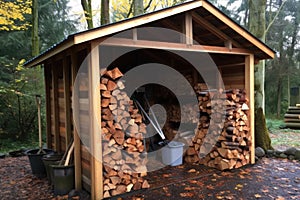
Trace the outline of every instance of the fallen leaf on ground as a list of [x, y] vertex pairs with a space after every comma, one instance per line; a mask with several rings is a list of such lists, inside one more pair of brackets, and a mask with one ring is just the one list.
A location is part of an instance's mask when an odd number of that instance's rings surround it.
[[255, 198], [259, 198], [263, 197], [259, 194], [255, 194], [255, 196], [254, 194]]
[[192, 190], [196, 190], [198, 188], [194, 187], [185, 187], [184, 190], [191, 191]]
[[206, 185], [207, 189], [211, 190], [215, 189], [215, 187], [211, 185], [207, 185], [207, 187]]
[[163, 177], [167, 178], [172, 176], [170, 175], [172, 174], [163, 174]]
[[237, 184], [235, 188], [235, 190], [241, 190], [243, 187], [243, 185], [241, 184]]
[[261, 191], [265, 193], [268, 193], [270, 191], [267, 189], [262, 189]]
[[187, 172], [190, 173], [195, 173], [197, 171], [195, 169], [191, 169]]
[[171, 196], [171, 192], [170, 194], [168, 187], [163, 187], [163, 191], [164, 191], [166, 196]]
[[190, 192], [186, 192], [184, 193], [180, 193], [180, 196], [183, 197], [193, 197], [194, 195], [194, 194]]
[[190, 183], [195, 184], [199, 181], [196, 180], [189, 180]]

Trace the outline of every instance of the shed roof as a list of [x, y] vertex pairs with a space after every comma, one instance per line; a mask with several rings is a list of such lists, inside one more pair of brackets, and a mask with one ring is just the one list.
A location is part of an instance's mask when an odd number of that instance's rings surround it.
[[170, 18], [179, 14], [193, 11], [192, 18], [199, 25], [200, 29], [203, 27], [213, 34], [194, 34], [199, 38], [209, 42], [212, 35], [217, 36], [223, 42], [227, 40], [231, 41], [233, 46], [241, 47], [252, 51], [258, 60], [274, 58], [275, 53], [272, 49], [226, 15], [210, 3], [205, 0], [195, 0], [172, 7], [160, 10], [121, 21], [85, 31], [70, 35], [63, 41], [51, 47], [39, 55], [26, 62], [24, 66], [31, 67], [44, 63], [48, 59], [57, 54], [75, 45], [87, 42], [117, 33], [164, 19]]

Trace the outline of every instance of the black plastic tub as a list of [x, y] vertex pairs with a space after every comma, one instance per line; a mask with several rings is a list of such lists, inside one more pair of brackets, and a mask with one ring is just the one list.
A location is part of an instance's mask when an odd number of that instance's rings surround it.
[[43, 149], [43, 152], [38, 154], [39, 150], [40, 149], [32, 149], [34, 150], [30, 150], [26, 151], [26, 155], [27, 155], [29, 159], [32, 172], [34, 175], [40, 178], [46, 177], [46, 170], [44, 164], [42, 160], [43, 156], [54, 153], [54, 151], [50, 149]]
[[51, 166], [52, 165], [58, 165], [61, 160], [63, 156], [63, 154], [46, 154], [48, 155], [44, 155], [42, 159], [45, 167], [48, 181], [50, 185], [52, 184], [53, 174], [53, 170]]
[[53, 182], [54, 194], [57, 195], [65, 195], [69, 193], [75, 186], [75, 178], [74, 165], [63, 166], [61, 165], [51, 165], [53, 172]]

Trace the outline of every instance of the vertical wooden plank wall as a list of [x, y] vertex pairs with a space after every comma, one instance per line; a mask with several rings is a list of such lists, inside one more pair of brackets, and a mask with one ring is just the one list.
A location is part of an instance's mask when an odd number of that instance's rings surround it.
[[[73, 126], [74, 146], [74, 156], [75, 176], [75, 189], [77, 190], [81, 190], [82, 188], [82, 176], [81, 157], [81, 143], [80, 138], [78, 134], [77, 127], [75, 127], [75, 125], [74, 120], [78, 120], [73, 118]], [[75, 96], [74, 90], [76, 90], [76, 88], [74, 88], [74, 84], [75, 82], [78, 69], [77, 54], [78, 53], [74, 50], [71, 54], [71, 67], [72, 91], [72, 101], [74, 101], [78, 102], [78, 96]]]
[[254, 164], [255, 162], [255, 123], [254, 118], [255, 118], [254, 91], [254, 55], [249, 55], [245, 57], [245, 84], [246, 92], [248, 93], [249, 103], [249, 107], [250, 111], [249, 115], [250, 119], [249, 118], [250, 125], [250, 130], [252, 139], [251, 152], [251, 164]]
[[[84, 141], [80, 144], [81, 156], [81, 167], [82, 171], [81, 172], [83, 188], [90, 192], [91, 192], [91, 185], [92, 185], [91, 181], [92, 177], [91, 164], [91, 156], [90, 151], [91, 153], [90, 145], [91, 147], [90, 128], [90, 122], [91, 120], [89, 96], [90, 95], [88, 78], [88, 71], [87, 67], [81, 67], [82, 63], [86, 58], [88, 54], [90, 47], [85, 47], [81, 50], [78, 50], [77, 57], [78, 71], [76, 79], [77, 85], [78, 83], [78, 88], [76, 88], [78, 92], [78, 101], [76, 102], [78, 111], [79, 111], [76, 121], [78, 126], [78, 132], [80, 136], [80, 139]], [[86, 65], [87, 63], [83, 64]]]
[[67, 57], [57, 59], [59, 60], [52, 59], [55, 60], [50, 63], [45, 64], [44, 68], [45, 74], [46, 98], [47, 125], [47, 147], [53, 149], [58, 152], [64, 152], [67, 148], [68, 142], [70, 141], [71, 133], [71, 126], [70, 119], [71, 121], [70, 111], [71, 107], [70, 96], [70, 65], [67, 61]]
[[51, 85], [51, 65], [47, 64], [45, 64], [44, 69], [44, 76], [45, 86], [45, 90], [46, 112], [46, 132], [47, 144], [47, 148], [52, 148], [52, 143], [51, 126], [51, 87], [50, 89]]
[[64, 62], [65, 62], [66, 57], [65, 56], [60, 58], [55, 62], [55, 66], [57, 75], [58, 91], [58, 112], [59, 120], [57, 126], [58, 124], [59, 130], [59, 150], [60, 152], [64, 152], [67, 150], [67, 146], [65, 145], [69, 142], [66, 139], [66, 124], [67, 118], [71, 117], [69, 116], [66, 117], [65, 113], [67, 112], [66, 107], [66, 101], [67, 97], [65, 95], [65, 85], [64, 68], [66, 67]]
[[52, 95], [51, 102], [51, 113], [52, 111], [51, 118], [51, 127], [52, 125], [51, 131], [53, 132], [54, 136], [54, 144], [53, 148], [58, 152], [60, 152], [60, 148], [59, 125], [58, 127], [59, 121], [59, 116], [58, 97], [58, 84], [56, 67], [52, 64], [51, 69], [52, 78], [52, 82], [51, 97]]
[[92, 199], [103, 199], [103, 180], [102, 163], [100, 159], [102, 158], [102, 148], [100, 127], [101, 121], [101, 109], [100, 105], [101, 99], [99, 86], [100, 82], [100, 63], [98, 42], [92, 42], [91, 47], [89, 73], [89, 86], [90, 98], [91, 130], [91, 147], [92, 157], [91, 168], [92, 174], [91, 179], [92, 186], [91, 191]]
[[72, 133], [71, 126], [71, 101], [70, 80], [70, 66], [71, 68], [70, 58], [69, 56], [65, 56], [63, 62], [63, 76], [64, 102], [64, 116], [65, 122], [64, 120], [65, 130], [65, 148], [66, 150], [68, 146], [71, 138], [71, 131]]

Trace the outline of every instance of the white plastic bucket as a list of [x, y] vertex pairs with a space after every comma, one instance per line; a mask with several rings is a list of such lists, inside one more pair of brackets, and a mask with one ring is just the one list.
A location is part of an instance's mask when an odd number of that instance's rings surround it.
[[182, 164], [183, 156], [183, 151], [184, 143], [175, 141], [171, 141], [166, 146], [162, 148], [162, 160], [164, 164], [173, 166], [177, 166]]

